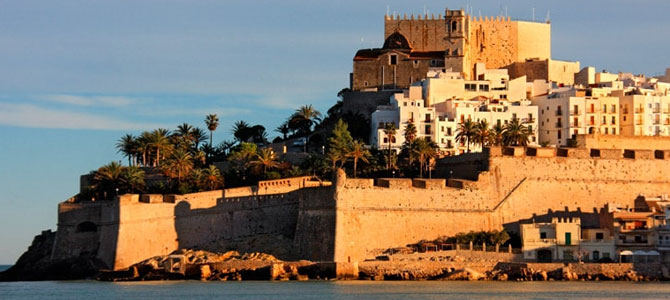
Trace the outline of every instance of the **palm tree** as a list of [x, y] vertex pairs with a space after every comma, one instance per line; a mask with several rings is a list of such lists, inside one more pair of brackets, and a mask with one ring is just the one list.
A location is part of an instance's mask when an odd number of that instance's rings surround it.
[[251, 129], [250, 125], [246, 122], [242, 120], [234, 122], [232, 133], [239, 142], [247, 142], [250, 137], [250, 129]]
[[185, 123], [182, 124], [177, 126], [177, 130], [173, 133], [175, 136], [185, 137], [190, 140], [192, 140], [192, 138], [191, 133], [194, 128], [190, 124], [186, 123]]
[[413, 122], [409, 121], [405, 129], [404, 134], [405, 140], [410, 142], [416, 138], [417, 134], [417, 129]]
[[388, 153], [387, 170], [390, 170], [391, 166], [391, 148], [392, 142], [395, 137], [396, 133], [395, 123], [386, 123], [384, 127], [384, 132], [386, 139], [387, 137], [388, 145]]
[[146, 166], [148, 165], [147, 158], [147, 154], [150, 152], [151, 148], [150, 142], [151, 138], [151, 133], [147, 131], [144, 131], [137, 139], [137, 149], [138, 153], [141, 153], [142, 157], [142, 166]]
[[494, 146], [498, 146], [502, 145], [503, 141], [503, 138], [504, 128], [500, 123], [496, 123], [493, 127], [491, 131], [491, 144]]
[[315, 109], [312, 105], [305, 105], [296, 110], [289, 120], [289, 126], [298, 129], [302, 135], [306, 137], [305, 146], [305, 153], [309, 148], [309, 138], [312, 130], [312, 126], [318, 124], [321, 120], [321, 113]]
[[118, 162], [114, 161], [110, 163], [101, 167], [93, 173], [93, 178], [95, 189], [102, 193], [103, 198], [105, 198], [109, 195], [111, 195], [113, 191], [119, 187], [121, 182], [121, 175], [124, 168]]
[[463, 122], [459, 124], [459, 128], [457, 130], [458, 132], [456, 136], [456, 140], [461, 144], [466, 143], [467, 145], [467, 152], [470, 152], [470, 144], [475, 131], [475, 123], [470, 119], [468, 119]]
[[168, 158], [166, 164], [162, 167], [169, 177], [177, 177], [179, 183], [181, 183], [183, 177], [187, 176], [193, 168], [193, 162], [190, 153], [181, 149], [175, 149]]
[[288, 124], [288, 122], [285, 122], [283, 123], [274, 130], [282, 134], [282, 139], [285, 140], [286, 140], [291, 129], [290, 128]]
[[156, 159], [154, 162], [154, 166], [160, 166], [161, 153], [160, 155], [161, 150], [168, 150], [171, 146], [168, 136], [170, 135], [170, 130], [159, 128], [152, 131], [150, 135], [149, 146], [156, 150]]
[[208, 139], [204, 130], [198, 127], [196, 127], [192, 129], [190, 134], [191, 134], [194, 145], [194, 149], [198, 149], [201, 143], [205, 142]]
[[367, 164], [369, 162], [368, 159], [371, 155], [369, 150], [365, 149], [365, 144], [358, 140], [354, 140], [351, 144], [350, 148], [346, 156], [353, 158], [353, 163], [354, 177], [357, 177], [357, 164], [359, 159]]
[[141, 168], [134, 166], [124, 168], [121, 174], [121, 180], [125, 186], [127, 191], [132, 193], [140, 191], [144, 188], [145, 184], [145, 173]]
[[137, 144], [136, 140], [134, 136], [130, 134], [126, 134], [118, 140], [116, 146], [118, 150], [117, 152], [122, 152], [128, 159], [128, 165], [132, 167], [135, 156], [137, 149]]
[[420, 164], [420, 177], [423, 177], [423, 171], [425, 162], [430, 159], [437, 156], [437, 151], [438, 147], [435, 143], [424, 138], [417, 138], [415, 141], [416, 146], [414, 151], [418, 157]]
[[217, 128], [219, 124], [219, 120], [217, 115], [215, 114], [210, 114], [206, 116], [205, 122], [207, 127], [210, 132], [210, 148], [212, 145], [213, 137], [213, 133]]
[[263, 174], [267, 173], [267, 170], [275, 168], [279, 166], [279, 164], [277, 161], [277, 156], [271, 148], [263, 148], [260, 152], [256, 153], [255, 159], [249, 163], [253, 164], [252, 165], [263, 168]]
[[530, 130], [525, 126], [516, 118], [514, 118], [504, 126], [503, 141], [504, 145], [521, 146], [526, 146], [529, 142], [529, 138], [531, 134]]
[[202, 170], [202, 176], [205, 186], [210, 190], [215, 190], [221, 188], [223, 185], [223, 178], [218, 168], [213, 165], [209, 165], [209, 167]]
[[489, 127], [489, 123], [484, 118], [475, 124], [475, 126], [472, 139], [474, 144], [478, 144], [483, 147], [488, 146], [492, 143], [492, 133]]

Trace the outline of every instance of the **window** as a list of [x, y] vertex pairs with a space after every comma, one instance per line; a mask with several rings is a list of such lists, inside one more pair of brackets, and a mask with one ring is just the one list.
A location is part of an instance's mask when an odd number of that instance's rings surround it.
[[431, 134], [431, 125], [425, 125], [425, 134]]
[[452, 135], [452, 130], [451, 129], [453, 128], [449, 127], [447, 129], [447, 135], [450, 136]]
[[616, 118], [617, 117], [613, 116], [611, 118], [611, 125], [615, 125], [616, 123]]
[[458, 30], [458, 22], [456, 21], [452, 21], [451, 26], [451, 31], [453, 32]]
[[407, 106], [407, 102], [405, 100], [403, 103], [403, 106], [407, 107], [405, 106]]
[[616, 113], [616, 105], [611, 105], [611, 113]]
[[507, 99], [507, 95], [505, 94], [501, 94], [500, 97], [500, 99]]
[[596, 240], [603, 240], [604, 238], [604, 234], [601, 232], [596, 233], [596, 237], [595, 235]]
[[388, 143], [388, 138], [385, 137], [383, 140], [383, 144], [384, 142], [385, 144]]
[[468, 91], [476, 91], [476, 84], [470, 84], [466, 83], [465, 86], [465, 90]]
[[396, 54], [391, 54], [389, 57], [389, 64], [392, 65], [397, 65], [398, 58]]
[[546, 232], [540, 232], [540, 239], [546, 239], [547, 237]]
[[602, 124], [607, 124], [606, 120], [606, 116], [602, 116]]
[[413, 60], [413, 66], [414, 68], [418, 68], [419, 66], [419, 61], [417, 60]]
[[616, 128], [612, 128], [612, 134], [618, 134], [616, 132]]
[[592, 256], [593, 256], [593, 260], [596, 261], [600, 259], [600, 252], [596, 250], [597, 251], [593, 251]]
[[363, 85], [364, 83], [364, 86], [368, 86], [368, 81], [364, 81]]
[[606, 134], [610, 133], [608, 132], [608, 128], [605, 128], [604, 131], [605, 135]]
[[97, 225], [91, 222], [87, 221], [85, 222], [83, 222], [77, 225], [76, 230], [76, 232], [96, 232], [97, 230]]
[[557, 133], [557, 139], [560, 139], [558, 140], [562, 139], [561, 132], [562, 134], [561, 130], [558, 130]]
[[485, 84], [480, 84], [479, 86], [479, 90], [482, 91], [489, 91], [489, 85]]

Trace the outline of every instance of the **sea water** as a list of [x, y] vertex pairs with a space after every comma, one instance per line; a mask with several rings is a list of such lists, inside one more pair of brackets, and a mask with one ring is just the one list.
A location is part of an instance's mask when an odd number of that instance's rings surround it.
[[284, 299], [377, 299], [381, 300], [406, 299], [637, 299], [670, 299], [670, 283], [596, 282], [471, 282], [449, 281], [330, 281], [281, 282], [259, 281], [225, 282], [175, 281], [131, 282], [117, 283], [89, 281], [47, 281], [43, 282], [0, 282], [0, 299], [92, 299], [96, 300], [111, 299]]

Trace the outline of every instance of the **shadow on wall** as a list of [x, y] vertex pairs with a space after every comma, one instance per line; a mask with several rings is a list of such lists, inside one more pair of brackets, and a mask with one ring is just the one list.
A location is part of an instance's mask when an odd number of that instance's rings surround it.
[[290, 259], [294, 255], [292, 245], [298, 220], [299, 192], [292, 193], [231, 198], [217, 198], [215, 206], [206, 208], [193, 208], [189, 200], [180, 201], [174, 206], [175, 228], [177, 236], [177, 247], [215, 252], [224, 252], [230, 250], [236, 250], [242, 252], [262, 252], [271, 254], [281, 259]]
[[607, 209], [606, 207], [598, 209], [594, 207], [592, 212], [583, 212], [580, 207], [575, 211], [570, 211], [566, 206], [564, 211], [554, 211], [549, 209], [547, 213], [539, 215], [535, 214], [526, 219], [521, 219], [517, 221], [503, 224], [504, 229], [510, 232], [514, 232], [520, 235], [520, 224], [545, 223], [551, 223], [553, 218], [580, 218], [582, 227], [591, 228], [600, 228], [602, 226], [611, 226], [611, 219], [608, 223], [607, 214]]

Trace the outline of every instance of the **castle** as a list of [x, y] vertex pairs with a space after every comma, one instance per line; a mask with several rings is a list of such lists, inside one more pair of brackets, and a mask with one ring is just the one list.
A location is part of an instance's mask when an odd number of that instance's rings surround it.
[[296, 258], [337, 263], [344, 267], [372, 257], [380, 250], [469, 231], [503, 229], [518, 232], [518, 220], [557, 210], [593, 211], [609, 203], [632, 208], [635, 199], [642, 194], [656, 196], [667, 193], [670, 186], [670, 150], [670, 139], [649, 137], [579, 136], [584, 148], [491, 148], [481, 153], [472, 153], [446, 158], [438, 162], [437, 175], [443, 179], [351, 179], [340, 170], [332, 183], [317, 181], [307, 177], [261, 182], [256, 186], [182, 195], [121, 195], [110, 201], [78, 202], [72, 199], [59, 204], [58, 228], [52, 258], [57, 259], [85, 256], [96, 257], [112, 269], [122, 269], [152, 256], [164, 255], [181, 248], [193, 248], [217, 251], [232, 249], [269, 252], [283, 258]]
[[579, 72], [579, 63], [551, 60], [551, 24], [547, 22], [524, 21], [512, 20], [508, 17], [475, 17], [467, 14], [462, 10], [446, 10], [444, 15], [395, 16], [386, 15], [384, 21], [384, 35], [385, 41], [382, 48], [358, 50], [353, 60], [353, 72], [350, 79], [350, 88], [355, 91], [372, 90], [401, 89], [408, 88], [412, 83], [424, 79], [430, 69], [442, 69], [462, 73], [466, 79], [475, 80], [475, 64], [484, 63], [489, 69], [506, 68], [512, 79], [526, 75], [529, 82], [539, 78], [561, 84], [573, 84], [574, 74]]

